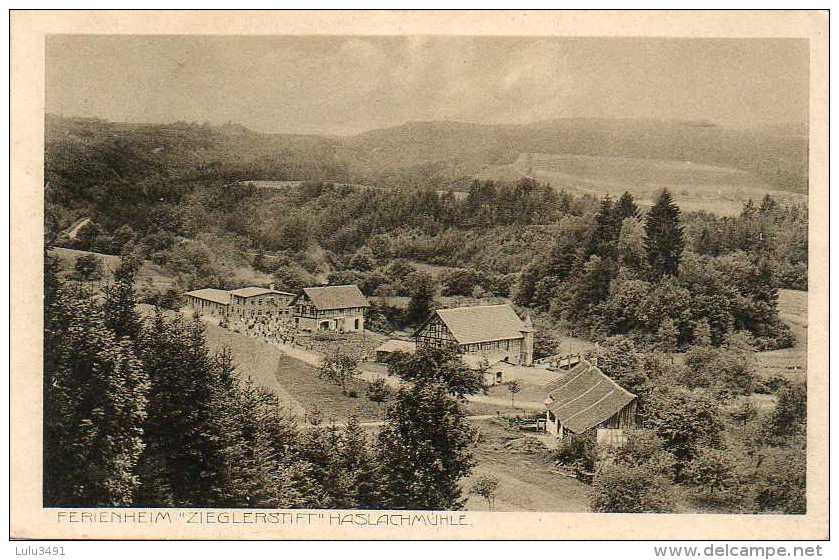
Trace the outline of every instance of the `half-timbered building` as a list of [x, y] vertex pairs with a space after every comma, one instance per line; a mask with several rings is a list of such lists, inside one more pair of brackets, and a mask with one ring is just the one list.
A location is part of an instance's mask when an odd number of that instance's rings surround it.
[[414, 333], [417, 349], [426, 346], [438, 347], [451, 346], [474, 361], [480, 355], [491, 357], [496, 361], [503, 360], [512, 364], [531, 366], [533, 362], [533, 325], [528, 315], [523, 322], [509, 304], [440, 309], [436, 310]]
[[356, 285], [341, 285], [305, 288], [302, 293], [292, 302], [292, 311], [295, 327], [302, 330], [313, 331], [363, 332], [365, 323], [364, 311], [369, 305], [365, 297]]

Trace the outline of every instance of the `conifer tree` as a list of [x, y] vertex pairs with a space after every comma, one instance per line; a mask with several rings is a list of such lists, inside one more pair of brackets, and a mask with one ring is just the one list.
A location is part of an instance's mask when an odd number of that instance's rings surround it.
[[378, 447], [386, 502], [387, 507], [395, 509], [418, 509], [451, 510], [462, 509], [464, 502], [460, 481], [471, 473], [474, 463], [471, 450], [475, 437], [474, 427], [470, 426], [459, 403], [448, 396], [443, 385], [420, 381], [401, 388], [388, 411], [386, 421], [378, 436]]
[[680, 211], [673, 201], [668, 189], [664, 189], [659, 196], [654, 205], [646, 217], [645, 226], [647, 258], [653, 273], [657, 277], [668, 275], [673, 277], [677, 274], [684, 246], [683, 232], [680, 222]]
[[613, 258], [616, 253], [616, 246], [622, 219], [616, 219], [616, 212], [612, 200], [607, 194], [601, 201], [600, 208], [595, 217], [595, 222], [590, 234], [589, 243], [587, 255], [597, 255], [602, 258]]
[[104, 289], [105, 294], [104, 309], [105, 316], [108, 325], [119, 338], [128, 337], [133, 340], [137, 338], [140, 330], [140, 319], [136, 310], [135, 279], [140, 263], [135, 257], [126, 256], [121, 259], [120, 265], [115, 269], [113, 282]]
[[640, 212], [631, 194], [628, 191], [623, 193], [623, 194], [615, 205], [614, 210], [615, 218], [618, 223], [620, 223], [627, 218], [638, 218]]
[[434, 300], [436, 292], [436, 287], [433, 279], [429, 274], [418, 272], [410, 275], [410, 298], [406, 314], [406, 320], [409, 325], [418, 325], [427, 319], [434, 309]]
[[136, 470], [143, 449], [142, 428], [146, 415], [148, 379], [128, 340], [119, 341], [106, 324], [102, 309], [84, 288], [72, 293], [59, 285], [49, 304], [50, 319], [45, 336], [49, 348], [45, 368], [44, 487], [45, 503], [54, 506], [132, 506], [140, 482]]
[[351, 487], [353, 491], [353, 507], [363, 509], [376, 509], [381, 507], [381, 497], [379, 487], [379, 478], [380, 474], [376, 457], [368, 439], [357, 417], [353, 415], [349, 419], [342, 435], [339, 452], [340, 464], [343, 469], [352, 476]]
[[304, 433], [301, 442], [301, 457], [311, 465], [310, 474], [311, 479], [319, 490], [319, 503], [315, 506], [321, 508], [344, 509], [352, 508], [354, 504], [351, 474], [342, 469], [339, 456], [340, 442], [340, 435], [337, 428], [333, 425], [325, 429], [311, 428]]
[[[142, 356], [151, 382], [149, 416], [145, 427], [149, 444], [148, 454], [155, 457], [150, 460], [158, 463], [171, 490], [171, 500], [178, 506], [206, 505], [218, 485], [215, 469], [221, 443], [211, 429], [212, 401], [219, 379], [206, 348], [203, 325], [197, 320], [186, 325], [180, 316], [168, 321], [159, 310], [140, 335]], [[168, 497], [155, 495], [144, 490], [144, 499], [152, 504]]]

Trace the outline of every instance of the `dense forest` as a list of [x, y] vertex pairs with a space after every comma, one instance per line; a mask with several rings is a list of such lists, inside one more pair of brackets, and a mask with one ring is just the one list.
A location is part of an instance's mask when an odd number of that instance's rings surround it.
[[[65, 280], [48, 256], [45, 273], [45, 499], [49, 505], [134, 505], [452, 509], [464, 506], [460, 481], [472, 471], [474, 434], [461, 405], [464, 395], [481, 389], [456, 356], [419, 356], [390, 364], [392, 373], [410, 382], [390, 397], [381, 435], [370, 438], [355, 420], [338, 429], [288, 418], [273, 395], [240, 378], [229, 353], [209, 353], [201, 324], [161, 309], [149, 317], [138, 316], [135, 305], [141, 300], [176, 309], [180, 291], [207, 286], [233, 288], [245, 283], [236, 272], [247, 267], [289, 290], [320, 283], [356, 283], [367, 296], [377, 296], [367, 324], [380, 331], [416, 325], [445, 297], [507, 298], [538, 321], [537, 354], [551, 353], [545, 330], [559, 330], [600, 343], [591, 356], [605, 373], [639, 397], [641, 427], [591, 481], [593, 511], [673, 511], [682, 491], [714, 511], [805, 511], [806, 385], [757, 376], [753, 351], [788, 347], [795, 341], [778, 315], [778, 288], [807, 289], [807, 206], [765, 198], [747, 202], [736, 217], [680, 210], [678, 197], [663, 189], [651, 209], [641, 209], [629, 192], [616, 199], [577, 194], [527, 178], [512, 182], [460, 181], [458, 193], [438, 187], [465, 169], [463, 161], [437, 165], [432, 143], [398, 169], [379, 168], [365, 146], [381, 145], [383, 132], [340, 143], [318, 137], [258, 135], [234, 126], [215, 128], [191, 124], [131, 126], [95, 121], [48, 118], [46, 165], [46, 244], [122, 256], [122, 263], [98, 294], [86, 284]], [[168, 294], [137, 293], [135, 279], [140, 261], [150, 260], [176, 278], [177, 287]], [[590, 474], [597, 455], [592, 441], [584, 438], [561, 445], [556, 457]], [[775, 394], [778, 404], [770, 412], [757, 411], [745, 398], [755, 393]], [[75, 266], [80, 278], [96, 273], [96, 258], [80, 257]], [[374, 173], [342, 163], [353, 149]], [[388, 307], [389, 296], [410, 296], [407, 308]], [[476, 141], [480, 161], [492, 146], [487, 139]], [[268, 187], [252, 182], [259, 179], [282, 181]], [[380, 180], [348, 184], [375, 174]]]
[[[369, 187], [318, 180], [281, 183], [263, 189], [243, 179], [264, 175], [251, 166], [266, 161], [275, 176], [291, 179], [347, 177], [327, 143], [312, 137], [291, 137], [271, 158], [246, 143], [250, 133], [231, 126], [221, 130], [190, 125], [121, 128], [107, 123], [55, 121], [48, 136], [46, 168], [47, 234], [52, 243], [110, 254], [136, 254], [157, 263], [178, 277], [181, 289], [209, 286], [235, 287], [237, 267], [252, 267], [274, 277], [278, 285], [291, 290], [320, 282], [357, 283], [368, 296], [412, 295], [412, 290], [429, 285], [441, 295], [506, 297], [570, 332], [596, 340], [618, 334], [629, 335], [644, 348], [673, 342], [682, 349], [696, 341], [695, 331], [710, 328], [713, 344], [721, 344], [728, 332], [749, 331], [759, 349], [783, 348], [793, 342], [776, 313], [777, 288], [807, 288], [807, 208], [769, 197], [745, 204], [739, 216], [720, 217], [704, 212], [681, 213], [672, 194], [664, 192], [653, 209], [642, 213], [628, 192], [618, 200], [569, 193], [527, 178], [509, 184], [473, 180], [464, 194], [430, 188]], [[228, 145], [238, 139], [249, 158], [216, 158], [220, 134]], [[435, 280], [416, 268], [417, 262], [450, 268]], [[66, 233], [72, 224], [89, 217], [70, 239]], [[406, 322], [389, 312], [390, 323]], [[320, 167], [302, 162], [321, 161]]]
[[[55, 259], [48, 257], [45, 263], [44, 361], [44, 502], [47, 507], [112, 506], [379, 509], [460, 509], [465, 501], [459, 481], [470, 473], [474, 463], [471, 448], [476, 433], [466, 420], [461, 398], [453, 397], [446, 380], [426, 380], [409, 366], [398, 372], [410, 381], [389, 397], [385, 421], [377, 437], [370, 436], [354, 417], [341, 427], [322, 425], [312, 418], [303, 426], [280, 407], [277, 396], [241, 377], [229, 352], [209, 352], [201, 320], [165, 315], [160, 309], [145, 319], [137, 313], [134, 284], [138, 261], [126, 256], [101, 298], [80, 284], [60, 280]], [[478, 378], [453, 354], [446, 356], [463, 377]]]

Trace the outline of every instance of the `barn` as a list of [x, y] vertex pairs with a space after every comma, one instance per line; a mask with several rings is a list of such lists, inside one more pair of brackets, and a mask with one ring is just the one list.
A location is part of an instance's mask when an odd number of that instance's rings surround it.
[[528, 315], [523, 322], [509, 304], [492, 305], [438, 309], [417, 329], [414, 335], [417, 347], [430, 346], [434, 347], [453, 346], [464, 356], [464, 361], [468, 364], [472, 362], [478, 363], [483, 360], [493, 363], [503, 360], [512, 364], [529, 366], [533, 364], [534, 327]]
[[573, 435], [580, 435], [596, 429], [598, 440], [621, 441], [622, 430], [634, 427], [636, 423], [637, 397], [623, 388], [607, 376], [597, 367], [583, 360], [560, 378], [548, 384], [546, 388], [548, 394], [545, 400], [546, 410], [546, 430], [560, 439]]

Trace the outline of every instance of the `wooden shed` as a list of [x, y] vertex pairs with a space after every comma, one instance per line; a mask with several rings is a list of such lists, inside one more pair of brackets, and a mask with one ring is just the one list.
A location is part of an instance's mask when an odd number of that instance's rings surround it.
[[[595, 366], [584, 361], [574, 367], [565, 375], [547, 385], [546, 409], [546, 430], [561, 439], [570, 434], [579, 435], [591, 430], [622, 430], [634, 427], [636, 423], [637, 397], [616, 383]], [[610, 439], [619, 439], [620, 435], [612, 433]]]

